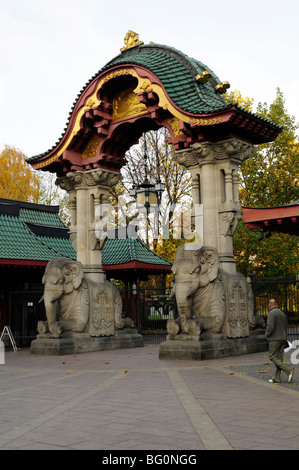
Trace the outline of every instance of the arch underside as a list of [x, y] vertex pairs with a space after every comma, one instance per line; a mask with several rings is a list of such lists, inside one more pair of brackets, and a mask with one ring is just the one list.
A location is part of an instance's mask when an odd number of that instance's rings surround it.
[[276, 130], [264, 122], [264, 130], [261, 122], [248, 114], [239, 112], [233, 107], [216, 113], [197, 115], [182, 110], [170, 99], [161, 81], [149, 70], [143, 67], [129, 64], [125, 66], [114, 66], [94, 78], [78, 98], [71, 115], [64, 135], [54, 148], [30, 162], [34, 168], [53, 172], [60, 176], [72, 171], [83, 171], [98, 168], [119, 172], [126, 162], [125, 153], [132, 145], [137, 143], [142, 133], [164, 127], [169, 131], [168, 141], [174, 145], [175, 151], [190, 147], [193, 143], [206, 140], [215, 141], [233, 137], [237, 137], [250, 142], [250, 131], [252, 135], [252, 143], [258, 134], [265, 140], [271, 140]]

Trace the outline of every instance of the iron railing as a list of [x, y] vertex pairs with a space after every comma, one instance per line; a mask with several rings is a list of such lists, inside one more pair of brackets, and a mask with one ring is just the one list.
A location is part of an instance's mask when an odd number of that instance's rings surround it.
[[266, 320], [268, 313], [268, 305], [270, 299], [275, 299], [280, 309], [287, 315], [288, 321], [288, 339], [291, 341], [295, 339], [299, 339], [299, 280], [298, 276], [291, 276], [287, 278], [257, 278], [253, 275], [250, 275], [255, 303], [255, 314], [263, 316]]
[[[177, 318], [177, 310], [175, 297], [171, 297], [171, 291], [170, 287], [153, 288], [155, 287], [143, 288], [136, 287], [136, 289], [122, 292], [125, 314], [133, 319], [139, 332], [144, 338], [145, 343], [158, 344], [166, 340], [167, 332], [167, 319]], [[274, 298], [282, 311], [286, 313], [288, 320], [288, 339], [292, 341], [299, 338], [299, 275], [282, 279], [257, 278], [252, 275], [250, 276], [254, 299], [255, 314], [267, 318], [269, 299]], [[9, 305], [9, 323], [19, 347], [29, 346], [32, 340], [36, 337], [38, 320], [45, 319], [44, 306], [38, 302], [43, 292], [16, 292], [10, 292]]]
[[166, 339], [167, 331], [166, 327], [168, 319], [177, 318], [175, 297], [171, 297], [171, 289], [167, 287], [165, 288], [157, 288], [151, 287], [149, 288], [138, 289], [137, 297], [138, 299], [137, 311], [136, 313], [138, 330], [143, 336], [145, 343], [151, 343], [158, 344]]

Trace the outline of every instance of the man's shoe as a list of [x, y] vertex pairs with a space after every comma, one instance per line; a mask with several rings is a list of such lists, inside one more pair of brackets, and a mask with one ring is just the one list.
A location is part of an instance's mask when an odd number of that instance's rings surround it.
[[272, 383], [277, 384], [281, 382], [277, 382], [272, 379], [270, 379], [269, 382]]
[[294, 369], [293, 369], [289, 375], [288, 378], [288, 382], [290, 383], [293, 379]]

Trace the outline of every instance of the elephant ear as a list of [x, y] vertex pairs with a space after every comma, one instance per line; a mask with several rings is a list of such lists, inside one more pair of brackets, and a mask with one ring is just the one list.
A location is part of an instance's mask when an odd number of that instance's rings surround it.
[[80, 286], [82, 282], [84, 274], [82, 264], [79, 262], [72, 262], [70, 266], [70, 270], [72, 274], [73, 282], [74, 289], [78, 289]]
[[210, 282], [214, 281], [216, 278], [218, 274], [219, 266], [220, 268], [218, 253], [216, 249], [208, 247], [205, 251], [206, 262], [208, 265], [207, 275]]

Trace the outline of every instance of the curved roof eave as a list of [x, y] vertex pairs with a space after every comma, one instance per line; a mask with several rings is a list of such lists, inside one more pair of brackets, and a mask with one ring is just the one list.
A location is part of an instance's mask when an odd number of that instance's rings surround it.
[[[246, 113], [252, 116], [257, 117], [254, 113], [249, 112], [235, 104], [227, 103], [221, 94], [215, 91], [215, 86], [220, 83], [219, 79], [211, 69], [199, 61], [191, 58], [182, 52], [174, 48], [158, 44], [150, 44], [148, 45], [140, 45], [127, 49], [112, 59], [90, 78], [80, 91], [73, 104], [64, 131], [57, 142], [48, 150], [38, 155], [30, 157], [26, 160], [29, 163], [44, 157], [53, 151], [60, 143], [67, 131], [72, 114], [79, 99], [88, 86], [101, 74], [110, 68], [120, 65], [134, 65], [141, 66], [151, 71], [161, 82], [172, 102], [184, 111], [197, 115], [211, 114], [223, 111], [227, 111], [233, 108]], [[210, 73], [210, 79], [205, 83], [201, 83], [195, 79], [199, 75], [205, 70]], [[259, 119], [281, 130], [281, 126], [277, 126], [265, 119], [258, 116]]]

